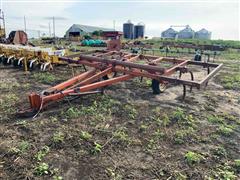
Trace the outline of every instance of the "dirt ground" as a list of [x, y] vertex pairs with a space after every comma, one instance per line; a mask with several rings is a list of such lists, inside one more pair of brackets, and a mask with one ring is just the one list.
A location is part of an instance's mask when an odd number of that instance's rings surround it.
[[[105, 88], [105, 94], [91, 95], [72, 100], [66, 100], [53, 104], [35, 118], [20, 118], [15, 115], [18, 109], [29, 107], [27, 96], [30, 92], [39, 91], [72, 77], [72, 69], [65, 67], [57, 67], [50, 73], [33, 72], [27, 75], [22, 71], [0, 65], [0, 179], [63, 179], [67, 180], [80, 179], [169, 179], [240, 179], [240, 81], [238, 75], [240, 71], [240, 61], [217, 60], [224, 63], [224, 68], [211, 80], [206, 88], [201, 90], [193, 89], [192, 93], [187, 92], [186, 100], [181, 101], [182, 91], [182, 86], [171, 86], [163, 93], [159, 95], [153, 95], [149, 85], [151, 81], [144, 79], [142, 83], [138, 78]], [[233, 82], [228, 79], [236, 75], [237, 77]], [[80, 69], [75, 68], [75, 74], [79, 73]], [[196, 73], [196, 78], [205, 74]], [[233, 87], [231, 83], [236, 83]]]

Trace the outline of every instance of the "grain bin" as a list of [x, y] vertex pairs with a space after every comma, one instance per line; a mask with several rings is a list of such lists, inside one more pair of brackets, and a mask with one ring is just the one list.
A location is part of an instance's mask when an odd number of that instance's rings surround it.
[[123, 25], [123, 30], [124, 38], [129, 39], [133, 39], [134, 37], [134, 24], [130, 22], [132, 21], [128, 20], [126, 24], [125, 22]]
[[198, 39], [211, 39], [211, 32], [203, 28], [203, 29], [200, 30], [195, 33], [195, 38]]
[[186, 28], [185, 28], [178, 33], [178, 38], [181, 39], [190, 39], [194, 38], [194, 32], [191, 28], [190, 26], [186, 26]]
[[134, 38], [136, 39], [140, 38], [144, 38], [145, 29], [145, 25], [142, 23], [138, 23], [138, 24], [134, 26]]
[[164, 38], [175, 38], [178, 32], [176, 31], [172, 28], [168, 28], [168, 29], [162, 32], [161, 37]]

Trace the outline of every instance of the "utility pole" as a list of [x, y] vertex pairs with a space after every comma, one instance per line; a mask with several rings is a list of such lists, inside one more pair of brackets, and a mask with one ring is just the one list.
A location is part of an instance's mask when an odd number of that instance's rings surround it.
[[55, 39], [55, 19], [53, 15], [53, 36]]
[[51, 23], [49, 21], [49, 37], [51, 37]]
[[[0, 22], [1, 21], [2, 19], [2, 23], [0, 23], [0, 30], [4, 31], [1, 33], [1, 35], [2, 37], [0, 38], [4, 37], [2, 38], [6, 38], [6, 34], [5, 23], [4, 14], [2, 10], [0, 9]], [[2, 25], [3, 22], [3, 27], [2, 26]]]
[[115, 20], [113, 20], [113, 26], [115, 32]]
[[24, 27], [25, 33], [27, 33], [26, 30], [26, 19], [24, 15]]

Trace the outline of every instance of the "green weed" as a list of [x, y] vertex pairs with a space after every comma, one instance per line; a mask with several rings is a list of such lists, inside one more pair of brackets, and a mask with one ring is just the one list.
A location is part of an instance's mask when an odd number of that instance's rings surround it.
[[221, 179], [226, 180], [236, 180], [237, 177], [233, 171], [227, 170], [221, 170], [218, 172], [221, 178]]
[[188, 129], [178, 130], [176, 131], [174, 137], [174, 142], [177, 144], [181, 144], [185, 143], [185, 141], [193, 137], [194, 137], [194, 132], [195, 132], [193, 128], [191, 127], [186, 128]]
[[216, 123], [217, 125], [217, 123], [222, 124], [224, 124], [224, 119], [221, 117], [215, 115], [211, 115], [207, 117], [208, 121], [212, 123]]
[[130, 119], [135, 119], [137, 115], [137, 111], [133, 105], [127, 104], [124, 106], [124, 110]]
[[49, 153], [50, 150], [48, 146], [45, 146], [42, 148], [43, 149], [38, 152], [37, 153], [35, 156], [35, 157], [38, 161], [42, 161], [43, 157], [44, 157], [48, 154], [46, 153]]
[[240, 159], [236, 159], [235, 161], [234, 159], [234, 166], [237, 170], [238, 171], [240, 172]]
[[18, 154], [19, 153], [25, 153], [30, 147], [30, 143], [26, 141], [23, 141], [19, 143], [17, 147], [14, 147], [10, 148], [9, 152]]
[[171, 121], [170, 120], [167, 114], [164, 113], [163, 115], [162, 122], [163, 126], [165, 127], [169, 125]]
[[40, 72], [38, 73], [34, 73], [33, 78], [42, 83], [50, 84], [56, 81], [57, 79], [54, 75], [48, 72]]
[[34, 171], [35, 169], [35, 174], [39, 176], [46, 175], [50, 173], [49, 169], [49, 165], [48, 164], [43, 162], [44, 163], [37, 163], [39, 164], [35, 167]]
[[106, 171], [109, 176], [110, 176], [111, 180], [122, 180], [122, 176], [116, 173], [115, 170], [116, 169], [108, 168], [107, 167]]
[[225, 148], [221, 146], [218, 147], [213, 150], [214, 155], [215, 155], [219, 157], [227, 157], [227, 153], [228, 154]]
[[233, 134], [234, 130], [233, 132], [233, 126], [227, 125], [223, 126], [225, 125], [221, 125], [218, 129], [219, 130], [217, 130], [219, 134], [221, 134], [225, 136], [231, 136], [229, 135]]
[[53, 180], [63, 180], [63, 177], [61, 176], [55, 176], [57, 175], [53, 176]]
[[184, 109], [178, 108], [177, 109], [177, 110], [173, 112], [173, 116], [170, 118], [174, 121], [178, 122], [178, 124], [188, 126], [194, 127], [196, 122], [195, 121], [195, 120], [191, 114], [187, 115], [189, 114], [184, 114], [186, 113], [182, 110]]
[[229, 89], [238, 90], [240, 89], [240, 74], [239, 72], [237, 73], [227, 74], [220, 79], [220, 83], [222, 84], [225, 89]]
[[63, 142], [65, 137], [63, 133], [61, 132], [55, 132], [53, 135], [53, 142], [56, 143], [62, 143]]
[[102, 150], [102, 145], [98, 143], [94, 142], [94, 147], [91, 149], [91, 153], [95, 155], [96, 154], [100, 153]]
[[19, 101], [19, 97], [18, 97], [14, 94], [10, 93], [12, 94], [6, 94], [1, 98], [0, 99], [0, 110], [5, 112], [8, 113], [12, 113], [10, 112], [15, 111], [13, 107], [14, 104]]
[[141, 124], [139, 130], [140, 128], [141, 133], [142, 132], [147, 130], [148, 126], [144, 124]]
[[86, 140], [90, 140], [92, 137], [93, 136], [89, 133], [85, 131], [81, 131], [80, 136], [80, 138]]
[[158, 131], [155, 131], [153, 135], [155, 135], [153, 136], [159, 139], [163, 139], [162, 138], [166, 137], [166, 134], [159, 129], [156, 130]]
[[113, 136], [121, 142], [130, 142], [130, 139], [124, 128], [123, 129], [117, 130], [117, 131], [113, 133]]
[[185, 154], [185, 158], [188, 164], [191, 165], [199, 163], [203, 160], [205, 159], [204, 156], [201, 155], [201, 154], [190, 151]]

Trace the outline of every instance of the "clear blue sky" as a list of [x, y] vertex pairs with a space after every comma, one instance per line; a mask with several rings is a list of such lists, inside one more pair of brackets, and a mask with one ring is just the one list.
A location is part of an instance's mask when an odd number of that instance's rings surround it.
[[151, 37], [156, 36], [160, 36], [161, 32], [166, 29], [171, 25], [190, 25], [195, 31], [204, 28], [212, 31], [212, 38], [217, 39], [226, 39], [239, 40], [240, 36], [240, 11], [240, 4], [238, 0], [227, 0], [223, 1], [213, 0], [187, 0], [183, 1], [179, 0], [154, 0], [150, 2], [141, 0], [140, 1], [134, 0], [106, 0], [102, 1], [92, 0], [87, 1], [77, 0], [49, 0], [51, 1], [43, 0], [1, 0], [1, 7], [5, 13], [6, 21], [6, 27], [8, 31], [19, 29], [24, 29], [23, 16], [26, 15], [27, 29], [29, 33], [34, 34], [34, 30], [41, 30], [41, 32], [48, 32], [48, 26], [51, 22], [50, 17], [55, 16], [56, 18], [56, 34], [59, 36], [63, 36], [67, 29], [73, 24], [83, 24], [106, 27], [113, 28], [113, 21], [115, 20], [117, 30], [122, 30], [122, 24], [129, 19], [134, 23], [144, 22], [146, 26], [146, 35]]

